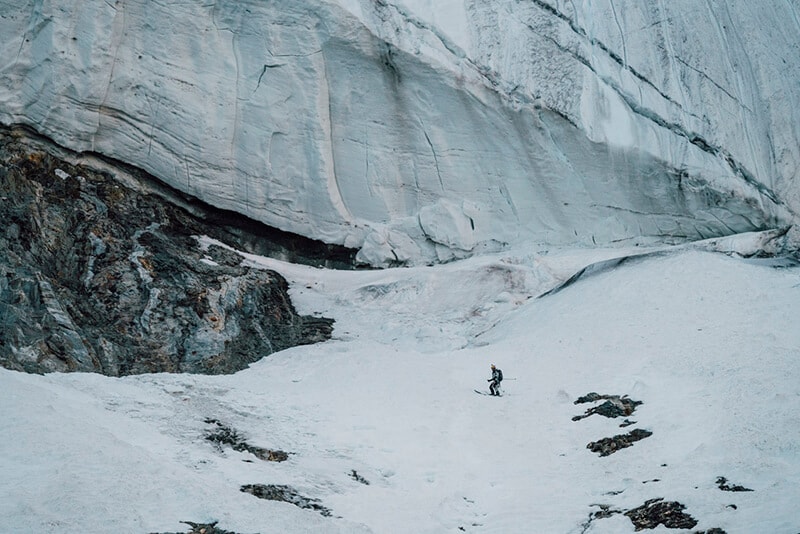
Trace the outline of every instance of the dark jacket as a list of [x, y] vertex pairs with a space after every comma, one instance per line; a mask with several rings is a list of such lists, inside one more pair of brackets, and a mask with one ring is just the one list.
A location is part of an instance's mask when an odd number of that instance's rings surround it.
[[492, 376], [491, 380], [499, 384], [503, 379], [502, 371], [498, 368], [494, 368], [492, 372]]

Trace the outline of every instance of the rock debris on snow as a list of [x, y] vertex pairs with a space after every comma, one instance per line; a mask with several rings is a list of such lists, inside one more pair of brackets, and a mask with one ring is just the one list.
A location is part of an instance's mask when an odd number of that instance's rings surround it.
[[322, 505], [318, 499], [311, 498], [300, 495], [295, 489], [285, 485], [259, 484], [246, 484], [239, 489], [243, 492], [248, 493], [262, 499], [289, 503], [303, 509], [307, 509], [315, 511], [326, 517], [331, 515], [331, 510]]
[[664, 525], [666, 528], [683, 529], [690, 529], [697, 525], [698, 521], [685, 512], [685, 505], [675, 501], [664, 501], [663, 498], [655, 498], [647, 501], [641, 506], [630, 510], [624, 513], [633, 523], [636, 531], [647, 529], [653, 529], [660, 525]]
[[261, 460], [273, 462], [281, 462], [286, 461], [289, 457], [289, 453], [279, 450], [268, 449], [251, 445], [234, 429], [215, 419], [205, 419], [206, 423], [215, 427], [207, 433], [206, 440], [211, 441], [221, 448], [226, 445], [239, 452], [248, 452], [254, 455]]
[[628, 433], [617, 435], [588, 443], [585, 448], [597, 453], [601, 456], [608, 456], [622, 449], [632, 446], [634, 442], [647, 438], [653, 434], [651, 431], [640, 429], [635, 429]]
[[626, 395], [621, 396], [615, 395], [601, 395], [593, 392], [577, 399], [573, 404], [579, 404], [593, 402], [600, 400], [606, 400], [606, 402], [588, 409], [583, 415], [574, 416], [572, 420], [577, 421], [595, 414], [598, 414], [608, 418], [613, 418], [631, 415], [642, 402], [631, 399]]
[[716, 482], [720, 490], [724, 491], [737, 492], [749, 492], [753, 491], [753, 490], [740, 485], [732, 485], [728, 484], [728, 480], [724, 477], [719, 476], [716, 481]]
[[217, 527], [218, 521], [216, 521], [209, 523], [199, 523], [188, 521], [180, 521], [186, 524], [191, 528], [188, 532], [156, 533], [150, 533], [153, 534], [237, 534], [237, 533]]

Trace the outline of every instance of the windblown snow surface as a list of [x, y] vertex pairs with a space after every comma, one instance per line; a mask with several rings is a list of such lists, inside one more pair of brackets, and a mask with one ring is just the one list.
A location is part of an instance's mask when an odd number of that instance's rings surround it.
[[[209, 522], [238, 533], [616, 533], [635, 532], [632, 522], [622, 514], [590, 519], [604, 504], [611, 510], [627, 511], [655, 498], [682, 503], [698, 523], [693, 531], [721, 528], [729, 534], [800, 532], [800, 328], [800, 270], [715, 252], [725, 246], [711, 245], [665, 249], [586, 276], [560, 290], [540, 297], [588, 264], [643, 250], [518, 250], [438, 266], [354, 272], [327, 271], [249, 256], [249, 262], [278, 270], [292, 282], [292, 297], [302, 313], [322, 313], [337, 320], [333, 341], [279, 352], [232, 376], [159, 375], [112, 378], [91, 374], [28, 375], [0, 369], [0, 531], [17, 533], [74, 532], [90, 533], [186, 531], [180, 521]], [[207, 442], [208, 418], [223, 422], [257, 446], [290, 452], [288, 462], [269, 462]], [[629, 397], [643, 402], [629, 418], [637, 423], [622, 430], [621, 421], [596, 415], [574, 422], [590, 405], [573, 402], [592, 391]], [[331, 510], [330, 517], [285, 503], [259, 499], [238, 489], [244, 484], [284, 484]], [[649, 430], [653, 435], [604, 458], [587, 449], [587, 443], [635, 429]], [[504, 397], [478, 396], [473, 390], [486, 388], [492, 362], [505, 371]], [[753, 490], [748, 492], [720, 491], [718, 476]], [[369, 484], [353, 479], [353, 470]]]

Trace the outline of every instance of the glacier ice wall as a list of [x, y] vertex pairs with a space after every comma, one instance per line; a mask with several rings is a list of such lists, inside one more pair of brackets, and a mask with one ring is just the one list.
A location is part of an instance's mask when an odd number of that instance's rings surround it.
[[360, 249], [359, 259], [374, 264], [445, 260], [521, 242], [568, 244], [688, 240], [792, 224], [800, 206], [796, 182], [800, 160], [800, 21], [792, 1], [753, 5], [749, 1], [529, 0], [294, 0], [290, 1], [230, 0], [211, 3], [132, 0], [75, 3], [64, 0], [0, 0], [0, 123], [24, 124], [76, 151], [97, 153], [138, 166], [187, 194], [287, 231]]

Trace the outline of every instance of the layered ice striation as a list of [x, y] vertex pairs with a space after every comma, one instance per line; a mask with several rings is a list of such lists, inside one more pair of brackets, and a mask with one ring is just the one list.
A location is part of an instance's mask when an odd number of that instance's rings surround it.
[[790, 225], [799, 211], [800, 125], [800, 18], [793, 2], [697, 1], [428, 0], [226, 1], [207, 3], [136, 0], [76, 3], [63, 0], [0, 1], [0, 123], [23, 124], [76, 151], [98, 153], [139, 167], [187, 194], [286, 231], [358, 249], [361, 262], [380, 265], [442, 261], [525, 242], [578, 245], [683, 241]]

